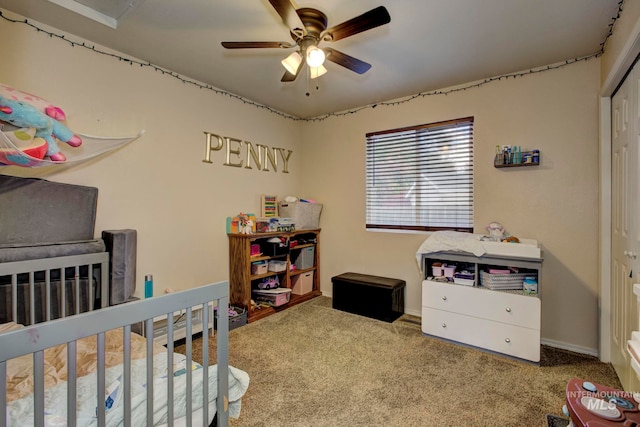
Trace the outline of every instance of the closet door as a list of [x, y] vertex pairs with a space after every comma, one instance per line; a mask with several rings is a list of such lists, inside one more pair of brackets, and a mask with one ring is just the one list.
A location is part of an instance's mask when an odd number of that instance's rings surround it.
[[638, 329], [638, 313], [637, 300], [633, 292], [633, 284], [640, 282], [637, 277], [639, 272], [637, 255], [640, 240], [637, 225], [639, 188], [638, 183], [638, 143], [640, 139], [640, 83], [640, 66], [636, 66], [629, 74], [624, 82], [612, 99], [612, 233], [611, 288], [611, 361], [625, 390], [638, 389], [639, 382], [630, 364], [630, 357], [627, 351], [627, 341], [631, 336], [631, 332]]

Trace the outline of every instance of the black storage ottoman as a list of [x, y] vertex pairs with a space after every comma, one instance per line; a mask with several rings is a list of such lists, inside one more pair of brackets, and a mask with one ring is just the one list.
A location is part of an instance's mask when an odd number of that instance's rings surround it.
[[388, 322], [392, 322], [404, 313], [404, 289], [406, 284], [405, 280], [348, 272], [332, 278], [333, 290], [332, 308], [365, 316]]

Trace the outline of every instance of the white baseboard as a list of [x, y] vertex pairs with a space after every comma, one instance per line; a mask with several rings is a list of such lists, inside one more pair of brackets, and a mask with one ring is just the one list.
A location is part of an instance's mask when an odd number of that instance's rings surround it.
[[418, 317], [421, 317], [422, 315], [421, 311], [411, 310], [406, 310], [406, 308], [404, 313], [410, 315]]
[[598, 350], [594, 348], [590, 348], [562, 342], [544, 338], [541, 339], [541, 344], [560, 349], [571, 351], [577, 353], [598, 357], [599, 355]]

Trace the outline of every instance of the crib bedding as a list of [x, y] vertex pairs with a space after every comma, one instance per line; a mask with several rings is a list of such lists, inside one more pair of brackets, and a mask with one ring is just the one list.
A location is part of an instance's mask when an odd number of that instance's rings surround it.
[[[66, 426], [67, 388], [67, 345], [61, 345], [45, 350], [45, 426]], [[76, 358], [77, 380], [77, 426], [97, 426], [96, 407], [97, 374], [95, 374], [97, 345], [95, 336], [77, 340]], [[28, 355], [7, 361], [7, 418], [18, 425], [33, 424], [33, 400], [32, 355]], [[121, 390], [123, 363], [122, 349], [123, 345], [123, 335], [120, 329], [105, 332], [105, 382], [107, 386], [104, 399], [107, 410], [106, 425], [111, 426], [123, 425], [123, 394]], [[131, 391], [132, 425], [146, 425], [146, 339], [132, 332], [131, 337]], [[167, 424], [167, 384], [168, 378], [167, 349], [154, 343], [153, 351], [154, 391], [154, 425]], [[173, 353], [173, 373], [174, 419], [185, 417], [186, 413], [187, 358], [183, 354]], [[248, 386], [249, 378], [245, 372], [229, 366], [229, 416], [238, 417], [241, 407], [241, 399]], [[202, 409], [202, 386], [204, 367], [192, 361], [192, 410], [196, 413]], [[208, 367], [209, 393], [209, 414], [211, 419], [216, 412], [215, 395], [218, 369], [214, 365]], [[20, 327], [16, 324], [0, 325], [0, 332]]]

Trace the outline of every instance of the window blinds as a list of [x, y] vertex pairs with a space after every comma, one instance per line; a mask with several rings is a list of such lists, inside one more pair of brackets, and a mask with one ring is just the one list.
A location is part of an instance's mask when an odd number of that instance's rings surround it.
[[473, 231], [474, 192], [473, 161], [473, 117], [366, 134], [366, 216], [366, 227], [431, 231], [442, 230]]

